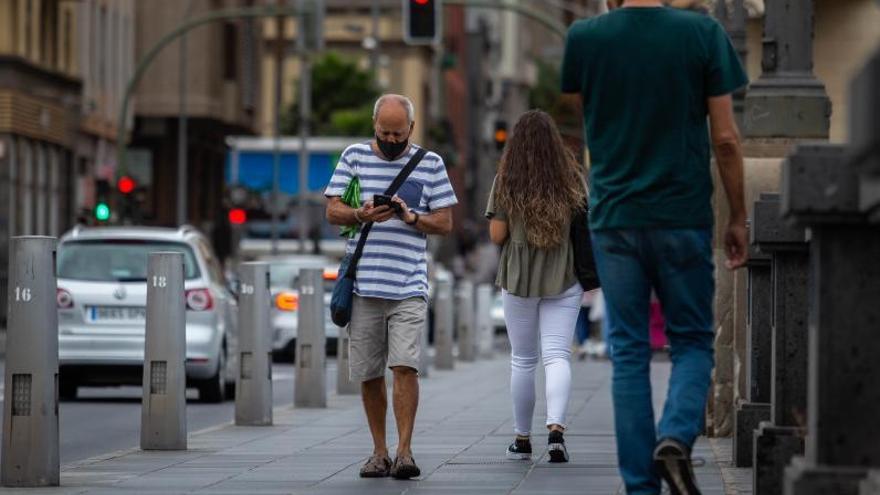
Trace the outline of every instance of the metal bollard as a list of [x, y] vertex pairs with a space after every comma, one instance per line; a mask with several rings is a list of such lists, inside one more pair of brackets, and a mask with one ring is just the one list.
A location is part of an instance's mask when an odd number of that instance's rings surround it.
[[184, 287], [184, 259], [180, 252], [153, 252], [148, 257], [147, 297], [141, 433], [141, 449], [146, 450], [185, 450], [187, 446], [186, 403], [185, 393], [186, 315]]
[[493, 298], [493, 287], [488, 284], [481, 284], [477, 287], [476, 296], [476, 328], [478, 352], [480, 357], [491, 358], [493, 354], [494, 340], [494, 328], [492, 324], [491, 313]]
[[456, 315], [457, 341], [459, 353], [458, 356], [461, 361], [470, 362], [474, 361], [476, 357], [477, 343], [475, 323], [474, 296], [474, 285], [472, 281], [464, 279], [459, 282], [456, 294]]
[[326, 344], [325, 311], [323, 281], [323, 269], [304, 269], [300, 271], [298, 325], [294, 403], [295, 407], [326, 407], [327, 402], [325, 368], [326, 364]]
[[356, 381], [351, 380], [350, 369], [350, 338], [348, 328], [340, 328], [337, 344], [337, 395], [345, 395], [358, 394], [360, 391], [360, 383]]
[[269, 265], [260, 261], [241, 264], [240, 276], [241, 280], [239, 302], [239, 346], [240, 350], [239, 371], [236, 388], [235, 409], [235, 424], [245, 426], [264, 426], [273, 424], [272, 363], [270, 337], [270, 312], [271, 296], [269, 290]]
[[2, 456], [2, 485], [8, 487], [58, 486], [60, 481], [58, 398], [58, 316], [56, 304], [55, 252], [57, 239], [51, 237], [33, 236], [12, 237], [9, 263], [7, 358], [6, 356]]
[[453, 304], [453, 288], [451, 280], [437, 280], [437, 292], [436, 299], [434, 336], [435, 344], [435, 369], [450, 370], [454, 368], [453, 345], [453, 327], [454, 323]]

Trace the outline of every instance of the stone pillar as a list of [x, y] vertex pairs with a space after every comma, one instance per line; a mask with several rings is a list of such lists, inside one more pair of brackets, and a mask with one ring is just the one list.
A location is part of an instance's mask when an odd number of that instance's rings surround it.
[[[799, 146], [784, 166], [782, 212], [788, 219], [810, 228], [811, 272], [810, 297], [808, 410], [809, 426], [805, 457], [794, 459], [785, 474], [785, 494], [813, 494], [858, 495], [861, 483], [871, 469], [880, 469], [880, 428], [872, 427], [880, 415], [880, 389], [876, 386], [880, 375], [880, 341], [877, 337], [880, 308], [880, 266], [876, 259], [880, 249], [880, 224], [870, 224], [861, 204], [858, 169], [865, 165], [859, 152], [851, 154], [842, 146], [826, 145]], [[872, 155], [880, 156], [880, 148], [874, 147]], [[866, 103], [858, 100], [856, 106]]]
[[772, 286], [770, 257], [751, 247], [747, 266], [748, 274], [748, 305], [746, 329], [746, 354], [747, 400], [739, 404], [736, 411], [733, 438], [734, 462], [737, 467], [752, 467], [753, 434], [761, 422], [770, 421], [772, 346]]
[[764, 194], [755, 205], [753, 214], [752, 241], [760, 251], [771, 255], [771, 273], [773, 288], [772, 318], [771, 421], [762, 423], [754, 434], [753, 461], [753, 486], [755, 495], [777, 495], [782, 492], [783, 471], [793, 456], [803, 453], [806, 421], [807, 341], [807, 289], [809, 258], [805, 230], [787, 225], [780, 216], [780, 202], [778, 194]]
[[813, 74], [813, 46], [814, 0], [774, 0], [765, 3], [762, 73], [759, 79], [750, 85], [745, 100], [744, 130], [747, 137], [774, 138], [827, 138], [829, 134], [831, 105], [823, 84]]
[[[716, 2], [714, 15], [719, 22], [723, 25], [732, 43], [738, 54], [743, 67], [747, 67], [747, 60], [748, 52], [746, 39], [747, 35], [746, 30], [746, 22], [747, 14], [743, 0], [733, 0], [732, 2], [722, 1]], [[737, 119], [738, 125], [742, 128], [743, 123], [742, 119], [744, 110], [745, 88], [742, 88], [733, 94], [734, 111]]]

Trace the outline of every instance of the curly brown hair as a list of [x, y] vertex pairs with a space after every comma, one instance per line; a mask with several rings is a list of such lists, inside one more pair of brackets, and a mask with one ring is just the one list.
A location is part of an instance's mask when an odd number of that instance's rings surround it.
[[528, 243], [536, 248], [546, 249], [558, 246], [569, 235], [564, 230], [574, 212], [585, 208], [586, 187], [583, 168], [566, 147], [554, 122], [548, 114], [539, 110], [530, 110], [519, 118], [503, 151], [498, 168], [495, 189], [495, 203], [509, 214], [511, 219], [524, 222]]

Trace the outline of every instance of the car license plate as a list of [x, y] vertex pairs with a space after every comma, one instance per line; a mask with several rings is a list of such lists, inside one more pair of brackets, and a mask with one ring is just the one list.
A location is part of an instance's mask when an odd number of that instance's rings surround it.
[[91, 321], [135, 322], [140, 322], [145, 321], [146, 311], [145, 307], [98, 306], [93, 306], [89, 308], [89, 317]]

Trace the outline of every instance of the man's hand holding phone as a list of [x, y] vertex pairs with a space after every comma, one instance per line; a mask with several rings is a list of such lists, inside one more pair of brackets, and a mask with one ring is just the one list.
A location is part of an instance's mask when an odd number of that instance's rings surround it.
[[357, 218], [363, 223], [371, 222], [380, 223], [387, 221], [395, 215], [395, 212], [390, 205], [381, 205], [376, 203], [374, 198], [374, 201], [367, 201], [361, 209], [355, 211]]

